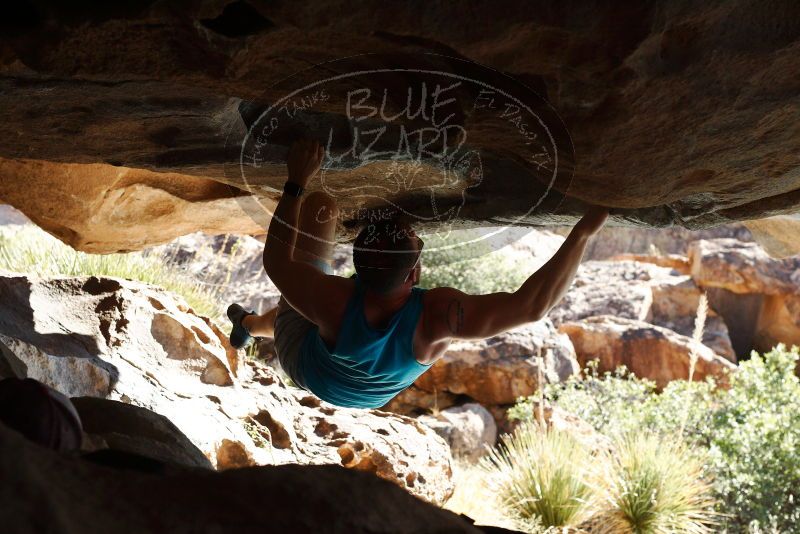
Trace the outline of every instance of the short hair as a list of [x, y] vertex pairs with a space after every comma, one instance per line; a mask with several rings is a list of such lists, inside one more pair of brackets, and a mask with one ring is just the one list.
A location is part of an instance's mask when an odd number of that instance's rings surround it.
[[358, 279], [368, 290], [383, 294], [389, 292], [403, 284], [416, 264], [419, 254], [417, 240], [413, 235], [409, 225], [396, 219], [388, 219], [366, 225], [358, 234], [353, 245], [353, 260]]

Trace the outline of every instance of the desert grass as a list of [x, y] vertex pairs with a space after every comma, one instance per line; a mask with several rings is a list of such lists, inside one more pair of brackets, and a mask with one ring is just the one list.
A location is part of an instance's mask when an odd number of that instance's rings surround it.
[[[702, 292], [698, 301], [698, 305], [696, 313], [689, 359], [688, 382], [692, 383], [699, 354], [699, 348], [702, 344], [709, 308], [707, 294]], [[689, 412], [690, 411], [686, 410], [682, 419], [678, 434], [678, 439], [682, 438], [684, 434]]]
[[604, 487], [604, 511], [593, 518], [588, 529], [591, 533], [606, 534], [706, 534], [714, 531], [718, 516], [714, 511], [715, 502], [711, 485], [704, 477], [702, 460], [678, 441], [663, 437], [642, 433], [629, 435], [616, 441], [614, 454], [609, 457]]
[[526, 422], [517, 427], [513, 434], [502, 437], [500, 445], [491, 451], [482, 463], [482, 467], [495, 475], [489, 479], [491, 489], [496, 495], [504, 514], [515, 519], [519, 525], [539, 524], [545, 528], [578, 527], [586, 521], [597, 511], [598, 493], [592, 482], [595, 478], [592, 474], [595, 460], [589, 451], [569, 433], [554, 429], [544, 429], [534, 422]]
[[0, 269], [41, 276], [104, 276], [122, 278], [159, 286], [184, 298], [189, 306], [198, 314], [217, 319], [222, 315], [216, 289], [184, 273], [173, 258], [161, 255], [153, 255], [139, 252], [135, 253], [101, 255], [84, 253], [77, 251], [36, 227], [28, 226], [13, 232], [0, 232]]
[[702, 344], [709, 308], [708, 303], [708, 299], [706, 293], [702, 292], [698, 302], [692, 339], [692, 348], [690, 353], [688, 381], [692, 382], [699, 354], [698, 349]]

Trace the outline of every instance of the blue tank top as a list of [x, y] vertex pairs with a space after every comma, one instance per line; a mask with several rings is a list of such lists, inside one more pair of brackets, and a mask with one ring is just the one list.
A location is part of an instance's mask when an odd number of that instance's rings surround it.
[[334, 350], [329, 351], [319, 334], [318, 327], [311, 328], [302, 343], [300, 368], [303, 381], [307, 389], [323, 400], [339, 406], [361, 408], [376, 408], [384, 405], [400, 392], [408, 387], [431, 366], [418, 363], [413, 353], [413, 338], [422, 308], [423, 289], [414, 288], [407, 302], [391, 319], [385, 329], [378, 330], [369, 326], [364, 315], [364, 289], [355, 275], [355, 290], [348, 303]]

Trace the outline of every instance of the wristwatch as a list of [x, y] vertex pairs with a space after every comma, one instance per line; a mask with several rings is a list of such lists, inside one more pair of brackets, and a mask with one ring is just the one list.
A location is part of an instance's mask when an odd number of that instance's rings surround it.
[[299, 185], [291, 181], [287, 181], [284, 186], [283, 192], [290, 195], [294, 197], [300, 197], [303, 193], [304, 189]]

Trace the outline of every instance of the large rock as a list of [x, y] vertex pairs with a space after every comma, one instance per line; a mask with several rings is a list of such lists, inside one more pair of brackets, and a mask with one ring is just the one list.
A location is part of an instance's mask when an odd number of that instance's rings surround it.
[[463, 518], [416, 498], [385, 480], [332, 465], [308, 466], [291, 465], [247, 468], [218, 473], [208, 470], [184, 470], [166, 474], [140, 473], [130, 470], [113, 470], [73, 456], [62, 455], [34, 445], [4, 426], [0, 425], [0, 511], [0, 523], [7, 534], [29, 534], [51, 532], [110, 533], [208, 533], [229, 532], [252, 533], [276, 532], [383, 533], [440, 533], [451, 532], [478, 533], [482, 531]]
[[743, 294], [754, 293], [770, 295], [783, 295], [800, 293], [800, 257], [791, 257], [783, 259], [772, 259], [757, 243], [746, 243], [731, 239], [697, 240], [689, 246], [689, 258], [691, 265], [691, 274], [696, 283], [704, 287], [716, 287]]
[[781, 259], [800, 254], [800, 214], [788, 214], [743, 222], [749, 230], [756, 241], [771, 257]]
[[89, 441], [98, 449], [98, 440], [102, 440], [102, 445], [111, 449], [136, 454], [171, 464], [193, 467], [212, 468], [210, 461], [174, 424], [165, 417], [144, 408], [111, 400], [93, 397], [76, 397], [71, 400], [79, 414], [84, 433], [89, 434]]
[[[694, 230], [677, 226], [662, 228], [606, 226], [591, 239], [587, 246], [584, 257], [586, 261], [619, 259], [618, 256], [626, 254], [640, 255], [663, 259], [672, 256], [685, 256], [690, 242], [701, 239], [732, 238], [747, 242], [754, 240], [749, 227], [739, 223], [733, 223], [700, 230]], [[566, 236], [572, 227], [557, 227], [552, 229], [556, 233]]]
[[505, 404], [512, 403], [519, 397], [533, 394], [542, 384], [540, 378], [546, 383], [562, 381], [578, 371], [574, 351], [566, 336], [559, 334], [549, 320], [545, 319], [507, 332], [485, 340], [453, 342], [442, 358], [414, 383], [417, 388], [430, 392], [446, 392], [467, 396], [483, 405]]
[[756, 243], [744, 243], [727, 239], [697, 241], [691, 244], [689, 252], [692, 276], [698, 284], [709, 289], [712, 304], [724, 315], [729, 323], [738, 325], [748, 335], [741, 342], [745, 347], [761, 351], [768, 351], [780, 342], [789, 345], [800, 345], [800, 256], [794, 256], [783, 259], [773, 259]]
[[[643, 321], [667, 328], [686, 336], [692, 336], [701, 292], [690, 276], [672, 267], [675, 258], [637, 256], [640, 261], [623, 260], [619, 261], [590, 261], [581, 265], [572, 286], [560, 303], [548, 315], [557, 326], [567, 322], [576, 321], [599, 315], [609, 315], [632, 320]], [[703, 335], [703, 343], [711, 348], [718, 354], [732, 361], [737, 361], [725, 321], [715, 313], [713, 307], [709, 311]]]
[[[148, 246], [169, 242], [178, 236], [200, 231], [212, 234], [239, 233], [261, 234], [265, 232], [267, 217], [257, 217], [257, 206], [250, 197], [237, 198], [237, 191], [224, 184], [193, 176], [100, 164], [89, 165], [57, 163], [38, 160], [9, 160], [0, 158], [0, 175], [13, 178], [0, 180], [0, 198], [26, 214], [38, 225], [75, 248], [83, 251], [101, 253], [140, 250]], [[37, 195], [28, 194], [36, 189]]]
[[664, 388], [671, 380], [688, 379], [691, 351], [696, 349], [697, 359], [693, 380], [702, 380], [709, 376], [724, 381], [728, 373], [736, 369], [736, 365], [717, 355], [709, 348], [701, 344], [694, 344], [691, 338], [678, 334], [671, 330], [640, 321], [611, 316], [594, 316], [581, 321], [564, 323], [559, 329], [570, 337], [582, 368], [590, 361], [597, 359], [599, 372], [613, 371], [623, 365], [637, 376], [655, 381], [658, 388]]
[[[549, 183], [528, 159], [518, 131], [475, 118], [474, 98], [459, 102], [459, 111], [481, 156], [485, 180], [467, 194], [458, 222], [484, 225], [488, 222], [566, 223], [583, 208], [579, 200], [620, 208], [618, 223], [697, 227], [776, 214], [797, 207], [796, 161], [784, 155], [797, 153], [800, 141], [798, 95], [798, 8], [792, 1], [758, 2], [734, 0], [710, 7], [704, 3], [584, 4], [576, 2], [540, 6], [480, 4], [466, 11], [459, 3], [441, 3], [418, 9], [399, 4], [355, 6], [331, 0], [300, 6], [290, 2], [234, 2], [177, 0], [167, 8], [160, 3], [115, 7], [89, 17], [87, 4], [39, 5], [5, 13], [8, 27], [25, 30], [4, 33], [0, 69], [0, 105], [6, 112], [0, 130], [0, 155], [7, 163], [0, 187], [0, 199], [18, 206], [45, 228], [78, 247], [108, 251], [143, 246], [205, 225], [204, 208], [215, 214], [213, 224], [243, 222], [238, 207], [218, 199], [249, 194], [238, 169], [239, 147], [252, 118], [240, 109], [261, 109], [283, 95], [273, 85], [320, 62], [366, 52], [409, 55], [421, 62], [460, 73], [471, 69], [454, 57], [480, 62], [497, 71], [495, 84], [508, 72], [547, 99], [536, 111], [543, 115], [552, 107], [567, 125], [577, 159], [558, 160], [567, 175], [574, 169], [574, 180], [556, 180], [557, 193], [531, 213], [526, 213]], [[281, 160], [289, 135], [275, 147], [252, 190], [271, 203], [285, 178]], [[311, 125], [337, 124], [345, 141], [352, 128], [338, 107], [328, 102], [302, 114], [296, 133]], [[378, 159], [372, 167], [338, 173], [338, 181], [359, 188], [389, 170], [389, 161]], [[420, 198], [403, 189], [385, 200], [412, 207]], [[161, 172], [182, 176], [183, 184], [175, 190], [159, 187]], [[137, 183], [117, 178], [128, 169], [152, 170]], [[438, 204], [459, 203], [466, 189], [457, 186]], [[388, 83], [416, 83], [413, 73], [385, 78]], [[361, 205], [354, 197], [341, 195], [348, 215]], [[390, 60], [360, 60], [371, 69], [391, 66]], [[311, 69], [294, 78], [305, 82], [321, 73]], [[233, 183], [235, 189], [220, 196], [217, 183]], [[29, 166], [48, 168], [47, 173], [29, 173]], [[33, 178], [38, 194], [29, 196]], [[88, 179], [93, 164], [99, 171]]]
[[445, 409], [433, 415], [423, 415], [416, 420], [431, 428], [447, 442], [454, 456], [475, 462], [494, 446], [497, 438], [497, 427], [491, 413], [478, 403], [468, 403], [463, 405]]
[[0, 341], [15, 358], [12, 367], [71, 396], [102, 397], [134, 404], [167, 417], [219, 469], [252, 465], [296, 463], [335, 464], [366, 471], [395, 482], [416, 495], [435, 503], [443, 503], [452, 492], [449, 446], [431, 430], [410, 418], [379, 411], [344, 409], [328, 405], [303, 390], [286, 387], [274, 372], [253, 362], [242, 363], [237, 353], [228, 347], [223, 334], [210, 323], [195, 314], [181, 300], [160, 289], [129, 281], [97, 277], [44, 279], [8, 274], [0, 276]]

